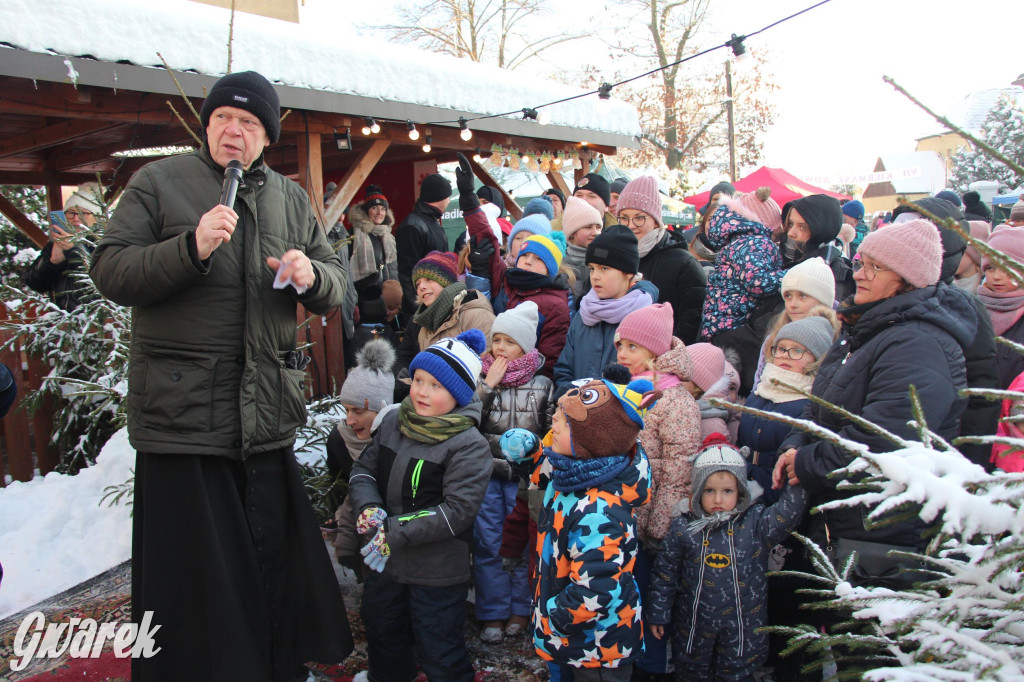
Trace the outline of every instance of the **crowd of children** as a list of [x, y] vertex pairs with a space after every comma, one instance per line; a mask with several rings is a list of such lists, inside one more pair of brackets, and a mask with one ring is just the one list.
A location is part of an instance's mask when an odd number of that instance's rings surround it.
[[[338, 503], [336, 545], [339, 562], [361, 573], [371, 681], [413, 681], [418, 664], [431, 680], [471, 680], [474, 674], [465, 647], [464, 603], [472, 586], [481, 640], [489, 644], [530, 632], [552, 680], [745, 679], [764, 676], [770, 645], [762, 628], [786, 608], [786, 593], [766, 575], [788, 553], [800, 551], [788, 534], [804, 517], [810, 498], [793, 474], [779, 477], [777, 463], [791, 428], [770, 415], [798, 418], [804, 413], [818, 369], [829, 352], [846, 344], [836, 312], [836, 267], [817, 255], [783, 266], [780, 210], [765, 192], [724, 196], [706, 224], [705, 248], [717, 250], [710, 277], [716, 295], [703, 304], [703, 342], [686, 344], [678, 335], [680, 313], [639, 268], [647, 233], [635, 234], [650, 178], [619, 186], [622, 224], [607, 225], [598, 182], [566, 200], [555, 231], [547, 195], [508, 231], [507, 243], [477, 202], [467, 162], [456, 172], [470, 238], [491, 243], [503, 256], [491, 259], [488, 297], [466, 287], [467, 273], [451, 253], [431, 252], [412, 269], [419, 300], [397, 359], [384, 340], [365, 346], [341, 393], [347, 416], [327, 443], [332, 470], [348, 478], [347, 497]], [[978, 298], [990, 313], [997, 334], [1024, 342], [1024, 291], [1003, 264], [973, 253]], [[757, 357], [740, 358], [721, 340], [759, 314], [766, 301], [776, 311], [756, 341]], [[988, 244], [1024, 258], [1024, 227], [994, 230]], [[1001, 387], [1019, 390], [1023, 383], [1019, 356], [1000, 354]], [[1021, 453], [1004, 448], [992, 456], [998, 466], [1020, 467]], [[816, 202], [804, 202], [798, 220], [821, 221]], [[1002, 433], [1021, 437], [1010, 423]], [[740, 374], [753, 378], [747, 392]], [[1019, 409], [1008, 401], [1005, 415]]]

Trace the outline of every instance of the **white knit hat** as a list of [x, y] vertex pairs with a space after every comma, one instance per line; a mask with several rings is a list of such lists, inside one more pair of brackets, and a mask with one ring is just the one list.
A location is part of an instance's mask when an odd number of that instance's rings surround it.
[[827, 263], [820, 256], [802, 262], [792, 267], [783, 277], [781, 287], [782, 295], [791, 290], [799, 291], [817, 300], [827, 307], [832, 307], [835, 299], [835, 277]]
[[600, 213], [592, 206], [583, 200], [576, 197], [568, 197], [562, 216], [562, 231], [567, 241], [580, 229], [589, 225], [603, 225], [603, 219]]
[[495, 317], [491, 327], [490, 338], [493, 344], [493, 337], [495, 333], [503, 333], [518, 344], [526, 355], [536, 348], [537, 330], [539, 322], [539, 310], [537, 304], [532, 301], [524, 301], [513, 308], [505, 311]]
[[103, 189], [95, 182], [89, 182], [81, 184], [76, 191], [69, 197], [64, 206], [64, 210], [68, 210], [74, 208], [80, 208], [92, 212], [94, 215], [101, 216], [102, 212], [100, 201], [103, 195]]

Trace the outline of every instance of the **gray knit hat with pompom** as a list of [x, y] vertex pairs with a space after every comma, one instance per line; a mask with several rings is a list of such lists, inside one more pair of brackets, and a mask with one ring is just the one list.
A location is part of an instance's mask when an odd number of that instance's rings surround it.
[[393, 402], [395, 380], [391, 370], [395, 360], [395, 351], [387, 341], [382, 339], [373, 339], [365, 344], [356, 356], [357, 365], [349, 374], [343, 385], [340, 396], [340, 402], [346, 406], [377, 411]]

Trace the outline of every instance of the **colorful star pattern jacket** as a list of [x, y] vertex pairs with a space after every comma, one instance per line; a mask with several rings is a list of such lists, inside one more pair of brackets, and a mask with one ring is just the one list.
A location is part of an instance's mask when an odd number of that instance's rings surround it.
[[569, 492], [558, 491], [545, 475], [545, 458], [539, 449], [534, 456], [535, 467], [531, 482], [545, 489], [544, 506], [539, 515], [537, 544], [538, 564], [534, 595], [533, 627], [536, 652], [545, 660], [577, 667], [618, 667], [629, 663], [642, 651], [642, 630], [639, 592], [632, 573], [638, 548], [633, 510], [649, 500], [649, 464], [642, 447], [638, 442], [631, 460], [617, 475], [602, 484]]

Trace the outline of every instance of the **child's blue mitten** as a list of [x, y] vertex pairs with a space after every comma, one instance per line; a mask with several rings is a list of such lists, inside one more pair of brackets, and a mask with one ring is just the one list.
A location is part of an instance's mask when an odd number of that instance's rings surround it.
[[536, 435], [526, 429], [516, 428], [506, 431], [501, 437], [499, 443], [502, 454], [508, 461], [514, 464], [523, 462], [530, 459], [539, 446], [539, 440]]

